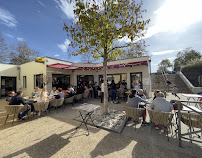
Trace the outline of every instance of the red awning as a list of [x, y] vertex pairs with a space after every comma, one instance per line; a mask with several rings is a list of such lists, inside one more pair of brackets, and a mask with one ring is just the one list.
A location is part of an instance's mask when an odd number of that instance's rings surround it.
[[[79, 67], [65, 64], [57, 63], [55, 64], [47, 65], [47, 67], [61, 68], [65, 69], [76, 70], [102, 70], [103, 68], [103, 66], [95, 67]], [[127, 67], [132, 67], [142, 65], [148, 65], [148, 61], [140, 61], [138, 62], [126, 63], [111, 65], [106, 66], [108, 67], [108, 69], [120, 68]]]
[[72, 66], [70, 65], [58, 63], [55, 64], [47, 65], [47, 67], [62, 68], [67, 68]]

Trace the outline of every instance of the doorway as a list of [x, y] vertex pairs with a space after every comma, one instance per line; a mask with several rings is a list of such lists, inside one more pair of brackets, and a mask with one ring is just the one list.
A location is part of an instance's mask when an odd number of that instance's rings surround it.
[[1, 79], [1, 96], [7, 96], [8, 92], [11, 91], [15, 91], [16, 93], [16, 77], [8, 77], [2, 76]]

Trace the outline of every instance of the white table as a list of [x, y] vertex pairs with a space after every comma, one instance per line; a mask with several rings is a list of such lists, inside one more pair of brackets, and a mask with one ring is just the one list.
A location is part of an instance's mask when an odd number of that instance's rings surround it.
[[[201, 97], [202, 99], [202, 95], [194, 94], [183, 94], [181, 95], [187, 97], [187, 99], [189, 102], [191, 98], [192, 99], [195, 101], [199, 101], [200, 99]], [[201, 103], [200, 102], [198, 106], [197, 102], [195, 106], [199, 108], [201, 108], [202, 102]]]
[[[192, 112], [194, 110], [198, 112], [202, 113], [202, 110], [198, 109], [197, 107], [194, 106], [189, 106], [191, 109], [188, 108], [184, 106], [183, 106], [183, 109], [182, 109], [184, 111]], [[192, 109], [194, 109], [192, 110]]]
[[[93, 125], [98, 128], [98, 126], [96, 126], [93, 122], [92, 118], [91, 117], [92, 113], [97, 109], [101, 107], [100, 106], [92, 104], [84, 103], [85, 104], [80, 104], [82, 105], [78, 106], [71, 109], [78, 110], [82, 119], [82, 120], [81, 124], [77, 127], [76, 126], [76, 130], [81, 127], [82, 124], [84, 124], [88, 132], [87, 136], [89, 135], [89, 131], [87, 126], [87, 122], [89, 118], [91, 120]], [[81, 113], [84, 112], [84, 114]]]

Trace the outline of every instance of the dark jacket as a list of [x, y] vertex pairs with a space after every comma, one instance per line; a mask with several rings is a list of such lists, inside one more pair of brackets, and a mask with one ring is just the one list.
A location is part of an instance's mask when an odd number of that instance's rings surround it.
[[25, 103], [23, 98], [19, 96], [13, 96], [9, 104], [10, 105], [18, 105], [22, 104], [24, 105], [27, 103]]

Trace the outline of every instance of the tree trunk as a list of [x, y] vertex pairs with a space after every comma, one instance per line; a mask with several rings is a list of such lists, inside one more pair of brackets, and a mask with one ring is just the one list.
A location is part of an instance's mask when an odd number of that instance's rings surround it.
[[103, 64], [104, 72], [103, 79], [104, 77], [104, 103], [103, 114], [108, 114], [108, 94], [107, 79], [107, 57], [108, 59], [107, 53], [107, 49], [104, 49], [104, 60]]

